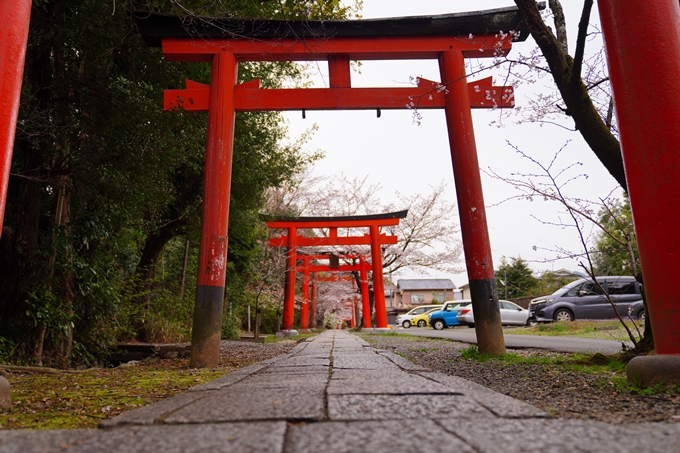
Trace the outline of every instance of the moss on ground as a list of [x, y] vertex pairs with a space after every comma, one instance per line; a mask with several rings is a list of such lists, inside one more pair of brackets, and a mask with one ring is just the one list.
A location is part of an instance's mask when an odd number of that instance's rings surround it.
[[188, 369], [188, 359], [154, 359], [140, 362], [134, 366], [105, 369], [93, 369], [80, 372], [60, 372], [56, 374], [34, 374], [10, 372], [4, 373], [12, 388], [12, 407], [8, 412], [0, 413], [0, 429], [62, 429], [95, 428], [100, 421], [130, 410], [159, 401], [184, 391], [190, 387], [212, 380], [235, 369], [230, 366], [221, 366], [216, 369]]

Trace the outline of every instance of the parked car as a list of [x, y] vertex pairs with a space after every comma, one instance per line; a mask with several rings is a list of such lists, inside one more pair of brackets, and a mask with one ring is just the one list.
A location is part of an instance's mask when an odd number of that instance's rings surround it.
[[569, 284], [549, 295], [533, 299], [529, 304], [530, 321], [535, 322], [570, 321], [577, 319], [609, 319], [617, 317], [613, 308], [602, 289], [608, 294], [620, 315], [626, 316], [630, 315], [639, 319], [644, 319], [644, 310], [641, 293], [641, 286], [633, 276], [600, 276], [594, 280], [587, 278], [581, 279]]
[[[499, 300], [501, 320], [501, 325], [516, 325], [523, 326], [528, 325], [529, 311], [512, 302], [503, 300]], [[471, 304], [458, 311], [457, 319], [458, 323], [470, 327], [474, 327], [474, 316]]]
[[428, 311], [434, 308], [440, 309], [443, 306], [440, 304], [431, 304], [429, 305], [424, 305], [414, 308], [408, 312], [404, 314], [398, 315], [396, 319], [396, 325], [399, 326], [400, 325], [405, 328], [410, 328], [412, 323], [411, 320], [414, 317], [423, 314]]
[[441, 310], [430, 313], [428, 320], [429, 324], [436, 330], [441, 330], [448, 327], [452, 327], [458, 325], [457, 317], [458, 311], [461, 307], [466, 307], [471, 304], [471, 300], [467, 299], [463, 300], [448, 301], [442, 306]]
[[441, 306], [439, 306], [429, 310], [422, 314], [418, 315], [414, 317], [410, 320], [411, 325], [419, 327], [428, 327], [428, 321], [429, 316], [432, 312], [441, 310]]

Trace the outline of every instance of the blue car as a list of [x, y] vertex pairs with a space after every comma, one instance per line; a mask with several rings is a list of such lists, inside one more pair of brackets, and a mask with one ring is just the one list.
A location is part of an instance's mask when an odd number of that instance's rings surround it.
[[467, 299], [467, 300], [446, 301], [441, 310], [433, 312], [429, 315], [429, 325], [437, 330], [441, 330], [447, 327], [452, 327], [458, 325], [457, 317], [459, 309], [471, 304], [471, 300]]

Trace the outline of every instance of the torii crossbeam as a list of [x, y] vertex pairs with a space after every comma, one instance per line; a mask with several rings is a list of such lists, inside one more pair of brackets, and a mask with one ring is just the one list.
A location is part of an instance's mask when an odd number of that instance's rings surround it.
[[[495, 354], [505, 352], [471, 115], [470, 108], [510, 107], [514, 105], [512, 87], [492, 87], [490, 80], [468, 82], [463, 58], [497, 57], [510, 51], [512, 39], [524, 40], [528, 33], [515, 7], [494, 10], [426, 17], [341, 21], [302, 21], [244, 20], [170, 16], [145, 12], [137, 15], [138, 29], [149, 45], [162, 46], [164, 55], [171, 61], [212, 63], [210, 87], [189, 82], [186, 89], [166, 91], [165, 107], [208, 111], [208, 136], [206, 150], [204, 202], [196, 301], [192, 334], [191, 367], [215, 366], [219, 358], [219, 344], [226, 269], [227, 233], [235, 111], [250, 111], [305, 109], [311, 110], [444, 108], [446, 115], [466, 260], [480, 351]], [[327, 61], [329, 70], [329, 87], [318, 89], [260, 89], [257, 81], [237, 84], [238, 63], [248, 61]], [[351, 83], [350, 60], [389, 60], [393, 59], [435, 59], [439, 61], [441, 77], [439, 82], [420, 80], [418, 86], [409, 88], [352, 88]]]

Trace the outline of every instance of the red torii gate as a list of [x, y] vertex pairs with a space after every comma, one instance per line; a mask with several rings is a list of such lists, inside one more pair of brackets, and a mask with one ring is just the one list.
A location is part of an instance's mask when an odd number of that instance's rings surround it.
[[[374, 300], [376, 315], [376, 327], [380, 329], [388, 329], [384, 295], [384, 285], [382, 265], [381, 245], [397, 243], [397, 237], [380, 234], [380, 227], [398, 225], [399, 221], [407, 215], [407, 210], [391, 213], [372, 215], [328, 217], [280, 217], [275, 220], [266, 221], [269, 229], [287, 229], [287, 235], [270, 239], [270, 246], [287, 246], [287, 268], [283, 318], [282, 335], [297, 335], [293, 327], [294, 314], [295, 278], [297, 270], [297, 247], [306, 246], [371, 245], [371, 261], [373, 270]], [[307, 237], [297, 235], [300, 229], [329, 229], [328, 237]], [[370, 233], [360, 236], [338, 236], [337, 232], [339, 228], [343, 229], [356, 228], [368, 228]]]
[[[226, 269], [227, 233], [235, 112], [271, 110], [404, 109], [444, 108], [447, 122], [467, 269], [476, 322], [479, 351], [494, 354], [505, 352], [495, 280], [470, 108], [514, 107], [512, 87], [492, 87], [490, 79], [468, 83], [464, 58], [494, 57], [509, 52], [513, 38], [526, 39], [526, 30], [515, 7], [482, 12], [410, 18], [357, 21], [303, 21], [237, 20], [193, 17], [188, 21], [183, 17], [146, 13], [137, 20], [140, 32], [149, 45], [161, 46], [168, 61], [213, 63], [210, 87], [189, 82], [185, 90], [168, 90], [165, 94], [165, 107], [209, 112], [206, 155], [203, 217], [192, 341], [191, 367], [216, 366], [219, 356], [219, 344]], [[248, 61], [328, 61], [330, 89], [260, 89], [257, 81], [237, 84], [238, 63]], [[438, 59], [442, 83], [420, 80], [416, 88], [351, 88], [350, 60], [387, 60], [392, 59]], [[292, 329], [292, 311], [288, 310], [283, 329]], [[384, 313], [377, 311], [378, 327], [385, 326]], [[382, 275], [376, 272], [376, 287], [382, 291]], [[500, 30], [517, 30], [519, 35], [503, 34]]]
[[[298, 257], [303, 260], [303, 265], [297, 267], [297, 272], [303, 273], [300, 329], [305, 331], [308, 327], [306, 309], [307, 302], [309, 301], [309, 288], [310, 274], [314, 275], [319, 272], [334, 273], [332, 276], [336, 280], [325, 280], [328, 281], [339, 281], [338, 272], [359, 272], [360, 289], [362, 302], [363, 323], [363, 327], [371, 328], [370, 309], [370, 304], [368, 292], [368, 283], [367, 272], [369, 265], [362, 255], [354, 254], [336, 254], [326, 253], [324, 254], [308, 255], [300, 254]], [[331, 255], [338, 256], [339, 259], [359, 259], [359, 264], [347, 264], [335, 266], [330, 265], [311, 265], [310, 260], [330, 260]], [[311, 311], [315, 316], [315, 306], [313, 303]], [[349, 279], [356, 283], [351, 277]]]

